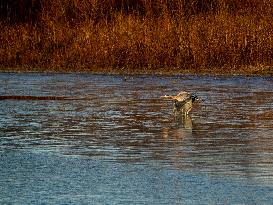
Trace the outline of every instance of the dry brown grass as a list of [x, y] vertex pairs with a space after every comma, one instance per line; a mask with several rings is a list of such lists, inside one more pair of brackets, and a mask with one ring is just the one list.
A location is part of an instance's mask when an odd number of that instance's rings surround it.
[[265, 1], [243, 0], [209, 0], [207, 5], [200, 4], [201, 0], [191, 0], [187, 5], [178, 0], [140, 0], [136, 1], [128, 0], [127, 4], [120, 4], [121, 0], [53, 0], [44, 2], [36, 24], [26, 22], [14, 24], [10, 24], [2, 22], [0, 28], [0, 66], [2, 70], [13, 68], [37, 70], [88, 71], [131, 72], [200, 72], [233, 73], [249, 73], [260, 72], [272, 74], [273, 56], [273, 23], [272, 0]]

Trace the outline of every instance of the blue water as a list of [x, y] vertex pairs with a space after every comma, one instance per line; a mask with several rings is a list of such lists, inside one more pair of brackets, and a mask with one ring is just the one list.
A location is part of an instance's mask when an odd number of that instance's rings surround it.
[[156, 163], [152, 164], [128, 164], [105, 161], [99, 159], [72, 157], [39, 153], [32, 153], [24, 151], [17, 151], [9, 150], [1, 153], [1, 187], [1, 204], [100, 204], [271, 204], [273, 200], [273, 193], [272, 185], [260, 184], [250, 179], [235, 179], [231, 177], [213, 177], [209, 175], [186, 172], [180, 170], [165, 168]]
[[[64, 74], [7, 74], [0, 74], [0, 95], [67, 96], [74, 98], [68, 101], [56, 100], [0, 100], [0, 204], [273, 204], [273, 113], [273, 77], [220, 77], [198, 76], [130, 76], [126, 78], [118, 75]], [[181, 90], [196, 92], [203, 100], [195, 104], [189, 118], [179, 121], [173, 119], [171, 102], [160, 100], [160, 96], [167, 94], [175, 94]]]

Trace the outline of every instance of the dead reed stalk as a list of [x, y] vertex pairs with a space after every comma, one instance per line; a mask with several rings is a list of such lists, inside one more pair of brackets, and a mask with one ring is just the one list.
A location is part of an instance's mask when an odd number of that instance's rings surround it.
[[102, 0], [55, 0], [43, 2], [36, 24], [26, 22], [10, 23], [2, 19], [0, 27], [0, 64], [2, 68], [15, 67], [26, 67], [30, 69], [36, 68], [50, 70], [96, 71], [101, 69], [121, 71], [125, 69], [130, 72], [150, 70], [174, 70], [182, 72], [189, 69], [193, 72], [198, 72], [202, 70], [217, 70], [217, 72], [231, 72], [239, 68], [273, 66], [273, 25], [272, 21], [273, 13], [271, 2], [248, 0], [239, 1], [215, 0], [204, 1], [198, 0], [183, 1], [175, 0]]

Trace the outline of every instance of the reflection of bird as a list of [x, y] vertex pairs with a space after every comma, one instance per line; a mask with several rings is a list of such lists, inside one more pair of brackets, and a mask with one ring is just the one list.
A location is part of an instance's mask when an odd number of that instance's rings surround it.
[[179, 126], [169, 127], [164, 127], [162, 131], [162, 134], [165, 139], [173, 137], [177, 139], [186, 138], [188, 138], [192, 136], [192, 121], [190, 117], [188, 116], [183, 116], [182, 119], [182, 121], [177, 121], [178, 124], [175, 124]]
[[192, 108], [192, 104], [197, 98], [198, 97], [194, 94], [191, 94], [187, 92], [183, 91], [174, 96], [170, 96], [164, 95], [166, 96], [161, 96], [162, 99], [168, 99], [173, 100], [174, 104], [174, 111], [173, 109], [175, 116], [176, 116], [180, 114], [184, 115], [182, 116], [187, 116], [191, 110]]

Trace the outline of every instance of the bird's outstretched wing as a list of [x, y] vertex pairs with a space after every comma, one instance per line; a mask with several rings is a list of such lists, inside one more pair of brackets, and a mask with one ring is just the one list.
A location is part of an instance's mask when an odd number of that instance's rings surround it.
[[165, 95], [160, 97], [162, 99], [170, 100], [174, 100], [173, 99], [174, 96]]
[[167, 96], [167, 95], [159, 97], [162, 99], [167, 99], [176, 101], [181, 102], [185, 101], [189, 99], [190, 99], [191, 95], [187, 92], [183, 91], [174, 96]]

